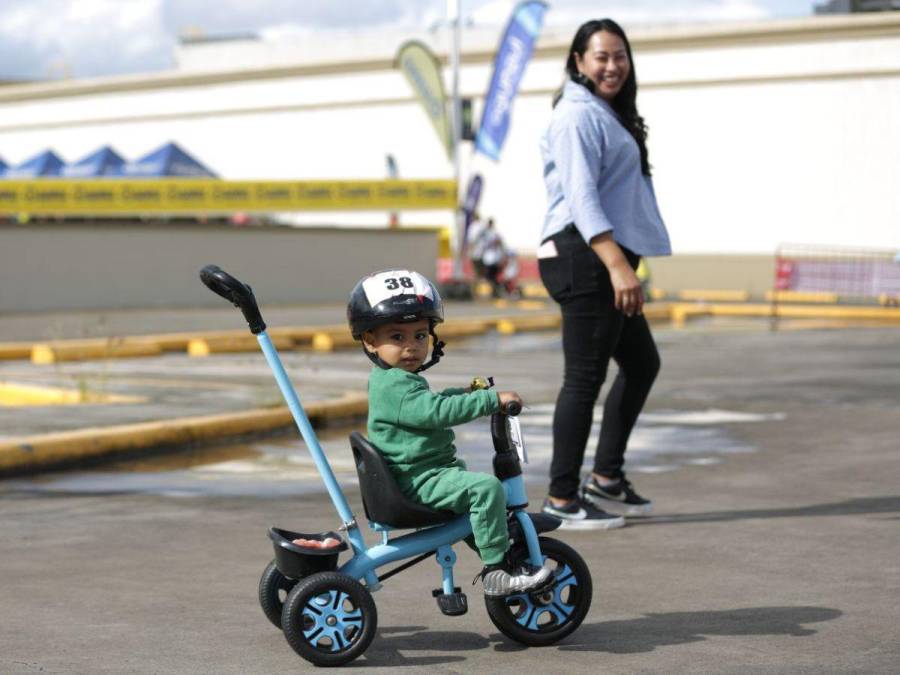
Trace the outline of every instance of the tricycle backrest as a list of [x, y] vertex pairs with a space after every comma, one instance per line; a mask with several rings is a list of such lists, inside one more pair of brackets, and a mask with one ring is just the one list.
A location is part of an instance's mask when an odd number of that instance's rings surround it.
[[397, 529], [417, 528], [440, 524], [453, 519], [458, 515], [448, 511], [438, 511], [413, 501], [402, 493], [382, 454], [360, 432], [351, 432], [350, 442], [359, 478], [360, 488], [364, 509], [368, 520]]

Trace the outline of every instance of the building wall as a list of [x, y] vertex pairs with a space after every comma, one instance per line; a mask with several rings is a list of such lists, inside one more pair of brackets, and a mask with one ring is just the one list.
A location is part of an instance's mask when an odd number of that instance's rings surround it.
[[[900, 12], [874, 15], [814, 17], [782, 22], [632, 32], [642, 111], [650, 127], [649, 146], [658, 197], [677, 254], [770, 254], [783, 242], [900, 249], [900, 194], [895, 157], [900, 135]], [[453, 170], [423, 112], [391, 62], [394, 47], [388, 44], [381, 60], [368, 54], [365, 61], [318, 57], [315, 63], [285, 63], [242, 70], [196, 71], [0, 88], [0, 155], [14, 162], [50, 145], [71, 161], [107, 141], [132, 158], [170, 139], [182, 144], [225, 178], [382, 178], [386, 153], [395, 155], [402, 177], [451, 177]], [[514, 106], [512, 128], [498, 165], [464, 149], [463, 180], [470, 171], [482, 171], [486, 182], [482, 211], [495, 217], [501, 232], [512, 246], [525, 253], [535, 250], [545, 207], [538, 142], [549, 116], [551, 93], [559, 85], [569, 35], [553, 34], [541, 39]], [[476, 114], [491, 75], [494, 43], [469, 44], [465, 34], [461, 92], [476, 99]], [[382, 226], [384, 213], [294, 214], [295, 223]], [[404, 213], [400, 222], [451, 224], [448, 212]]]
[[0, 225], [0, 313], [74, 309], [123, 309], [220, 306], [223, 301], [200, 284], [198, 273], [205, 264], [216, 264], [252, 286], [260, 301], [269, 305], [345, 301], [354, 282], [365, 275], [380, 269], [398, 267], [434, 271], [438, 248], [438, 232], [422, 228], [399, 230], [261, 227], [238, 228], [212, 225], [111, 223], [85, 224]]

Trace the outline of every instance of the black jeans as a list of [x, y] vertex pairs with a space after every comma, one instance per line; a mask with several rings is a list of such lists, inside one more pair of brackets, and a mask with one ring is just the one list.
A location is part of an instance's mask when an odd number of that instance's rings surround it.
[[[628, 317], [614, 307], [614, 294], [607, 269], [572, 225], [551, 238], [557, 247], [557, 257], [539, 259], [541, 278], [549, 293], [560, 306], [562, 314], [562, 338], [565, 363], [563, 384], [558, 397], [553, 420], [553, 456], [550, 472], [550, 495], [562, 499], [573, 499], [577, 494], [584, 455], [592, 423], [594, 407], [606, 375], [610, 359], [616, 360], [619, 371], [606, 400], [593, 469], [595, 473], [612, 478], [624, 477], [624, 455], [630, 434], [660, 368], [660, 359], [646, 320], [641, 314]], [[630, 264], [636, 269], [640, 258], [623, 247]]]

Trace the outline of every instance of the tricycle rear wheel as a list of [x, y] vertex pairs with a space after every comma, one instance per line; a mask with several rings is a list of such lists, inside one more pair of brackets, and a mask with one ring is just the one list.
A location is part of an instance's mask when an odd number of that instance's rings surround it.
[[375, 604], [368, 589], [352, 577], [336, 572], [320, 572], [301, 579], [288, 595], [283, 608], [281, 623], [287, 641], [300, 656], [317, 666], [340, 666], [352, 661], [365, 651], [374, 637], [377, 626], [377, 614]]
[[297, 580], [286, 577], [277, 568], [274, 560], [266, 566], [259, 583], [259, 601], [264, 614], [273, 625], [280, 629], [283, 605], [288, 594], [296, 584]]

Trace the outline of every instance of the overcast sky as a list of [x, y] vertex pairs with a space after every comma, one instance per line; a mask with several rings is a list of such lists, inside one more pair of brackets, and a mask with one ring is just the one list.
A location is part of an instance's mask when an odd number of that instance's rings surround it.
[[[445, 15], [446, 0], [286, 0], [0, 0], [0, 80], [26, 80], [68, 77], [89, 77], [165, 69], [172, 66], [172, 50], [179, 34], [190, 32], [211, 35], [253, 32], [271, 36], [300, 35], [304, 32], [340, 29], [379, 30], [428, 28]], [[812, 6], [825, 0], [558, 0], [549, 0], [548, 24], [577, 25], [586, 19], [609, 15], [627, 26], [642, 23], [754, 20], [810, 15]], [[499, 33], [508, 17], [515, 0], [460, 0], [465, 19], [479, 25], [496, 25]]]

